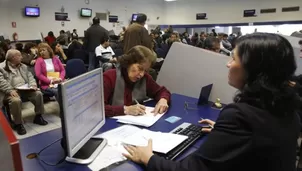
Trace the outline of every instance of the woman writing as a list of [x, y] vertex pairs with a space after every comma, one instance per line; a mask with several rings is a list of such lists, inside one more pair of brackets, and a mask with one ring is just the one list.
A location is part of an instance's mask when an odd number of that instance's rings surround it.
[[65, 69], [62, 64], [60, 60], [56, 57], [55, 57], [53, 52], [49, 45], [45, 43], [41, 43], [38, 47], [38, 52], [40, 56], [36, 61], [35, 68], [36, 77], [38, 78], [41, 90], [44, 92], [52, 94], [57, 98], [58, 98], [57, 85], [63, 81], [64, 81], [65, 77]]
[[142, 102], [148, 98], [154, 98], [157, 102], [154, 112], [155, 114], [160, 113], [164, 113], [168, 108], [168, 104], [170, 100], [170, 92], [164, 87], [158, 85], [146, 71], [148, 71], [153, 63], [155, 62], [156, 58], [150, 49], [143, 46], [135, 46], [128, 51], [125, 55], [119, 57], [119, 66], [115, 69], [109, 70], [104, 73], [104, 89], [105, 111], [106, 116], [108, 117], [120, 115], [139, 115], [145, 113], [145, 107], [142, 105], [136, 104], [136, 101]]
[[234, 103], [229, 105], [222, 110], [216, 123], [209, 120], [202, 120], [199, 122], [211, 124], [215, 128], [211, 129], [204, 129], [205, 132], [210, 132], [207, 138], [197, 151], [186, 158], [179, 162], [171, 161], [166, 160], [152, 153], [152, 139], [146, 147], [125, 146], [129, 154], [123, 154], [129, 159], [147, 166], [147, 170], [154, 171], [238, 171], [242, 170], [249, 171], [295, 171], [296, 147], [297, 140], [300, 130], [299, 120], [296, 112], [299, 108], [299, 98], [290, 84], [289, 81], [295, 72], [296, 66], [293, 48], [289, 42], [281, 36], [273, 34], [259, 33], [243, 36], [237, 42], [232, 59], [227, 65], [229, 72], [228, 76], [230, 85], [238, 89], [239, 93], [235, 98]]

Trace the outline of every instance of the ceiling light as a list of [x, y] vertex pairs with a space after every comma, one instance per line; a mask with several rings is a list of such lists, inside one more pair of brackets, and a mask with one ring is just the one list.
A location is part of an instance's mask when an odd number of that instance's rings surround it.
[[177, 1], [178, 0], [163, 0], [167, 2]]

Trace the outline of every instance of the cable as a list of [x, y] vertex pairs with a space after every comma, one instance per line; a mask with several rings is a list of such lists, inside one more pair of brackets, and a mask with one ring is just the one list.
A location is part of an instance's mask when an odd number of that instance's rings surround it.
[[35, 154], [37, 159], [41, 162], [49, 166], [56, 166], [64, 162], [65, 161], [65, 157], [67, 156], [65, 156], [56, 163], [55, 164], [51, 163], [49, 163], [41, 159], [40, 154], [45, 150], [54, 144], [60, 141], [62, 138], [59, 139], [53, 142], [46, 146], [37, 153], [33, 153]]

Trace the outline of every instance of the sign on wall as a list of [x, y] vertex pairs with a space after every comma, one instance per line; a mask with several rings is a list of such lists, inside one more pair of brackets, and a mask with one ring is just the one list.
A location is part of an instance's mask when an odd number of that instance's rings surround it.
[[254, 9], [250, 9], [248, 10], [244, 10], [243, 15], [245, 17], [256, 17], [256, 10]]
[[197, 13], [196, 16], [196, 20], [202, 20], [207, 19], [207, 13]]
[[12, 22], [12, 28], [16, 28], [17, 27], [16, 22]]
[[58, 21], [70, 21], [68, 17], [68, 13], [55, 12], [55, 20]]

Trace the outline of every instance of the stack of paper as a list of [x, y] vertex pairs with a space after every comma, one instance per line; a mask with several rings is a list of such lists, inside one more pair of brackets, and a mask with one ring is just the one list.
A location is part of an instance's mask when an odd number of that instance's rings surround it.
[[152, 125], [160, 119], [163, 115], [164, 114], [159, 114], [155, 115], [151, 112], [154, 110], [154, 107], [146, 107], [146, 114], [137, 116], [128, 115], [122, 116], [117, 116], [112, 118], [117, 119], [117, 122], [129, 124], [141, 126], [148, 127], [152, 126]]
[[[140, 129], [140, 128], [128, 125], [123, 125], [125, 126], [122, 126], [104, 133], [96, 136], [93, 138], [103, 138], [107, 139], [109, 145], [112, 145], [118, 147], [122, 144], [125, 144], [137, 146], [147, 146], [149, 138], [150, 139], [152, 139], [153, 145], [153, 151], [166, 154], [178, 145], [188, 138], [187, 136], [169, 133], [156, 132], [145, 129]], [[124, 149], [119, 148], [119, 151], [125, 153]]]

